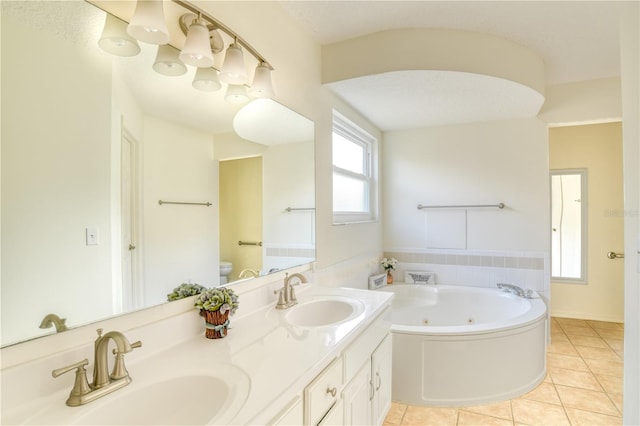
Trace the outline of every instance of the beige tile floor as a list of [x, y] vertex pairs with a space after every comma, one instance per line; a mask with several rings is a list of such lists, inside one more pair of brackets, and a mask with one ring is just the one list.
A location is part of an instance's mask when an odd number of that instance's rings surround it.
[[551, 318], [551, 342], [547, 351], [547, 378], [536, 388], [527, 394], [511, 400], [479, 406], [455, 408], [411, 406], [393, 403], [384, 425], [445, 425], [450, 426], [483, 425], [548, 425], [552, 426], [573, 425], [593, 426], [622, 424], [623, 330], [623, 324], [616, 323], [559, 318]]

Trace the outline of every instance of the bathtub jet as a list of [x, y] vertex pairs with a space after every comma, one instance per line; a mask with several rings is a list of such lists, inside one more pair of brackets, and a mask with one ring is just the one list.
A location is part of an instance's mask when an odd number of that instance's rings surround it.
[[394, 292], [391, 315], [393, 340], [392, 400], [405, 404], [431, 406], [466, 406], [496, 402], [517, 397], [535, 388], [546, 377], [546, 329], [547, 311], [545, 303], [534, 293], [531, 299], [498, 289], [440, 285], [436, 287], [412, 285], [392, 285], [379, 290]]

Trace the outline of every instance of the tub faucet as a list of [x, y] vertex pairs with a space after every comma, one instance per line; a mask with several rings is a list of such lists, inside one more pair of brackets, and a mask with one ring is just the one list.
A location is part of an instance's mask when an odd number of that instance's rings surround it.
[[525, 290], [518, 286], [512, 284], [502, 283], [497, 283], [497, 287], [508, 293], [512, 293], [524, 298], [533, 298], [533, 291], [530, 289]]
[[[79, 406], [90, 402], [129, 384], [131, 379], [124, 363], [124, 354], [142, 346], [141, 342], [130, 343], [124, 335], [117, 331], [112, 331], [102, 336], [102, 329], [97, 329], [98, 337], [94, 344], [94, 361], [93, 382], [89, 385], [86, 375], [85, 366], [89, 364], [87, 359], [52, 371], [53, 378], [76, 369], [75, 383], [66, 402], [67, 406]], [[115, 357], [115, 363], [110, 375], [109, 373], [107, 356], [109, 340], [113, 340], [117, 346], [113, 351]]]
[[291, 280], [295, 278], [299, 278], [299, 283], [306, 283], [308, 282], [306, 278], [303, 274], [299, 273], [295, 273], [290, 275], [287, 272], [285, 275], [283, 288], [279, 290], [279, 294], [278, 301], [275, 308], [278, 309], [286, 309], [297, 304], [297, 301], [293, 287], [293, 286], [298, 284], [291, 284]]

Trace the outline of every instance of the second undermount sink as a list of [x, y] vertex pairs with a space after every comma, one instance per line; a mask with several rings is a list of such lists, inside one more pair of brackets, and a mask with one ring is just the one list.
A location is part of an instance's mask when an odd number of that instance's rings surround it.
[[287, 322], [295, 326], [308, 327], [316, 327], [329, 326], [344, 322], [360, 315], [364, 310], [364, 305], [358, 300], [345, 297], [328, 297], [314, 299], [301, 303], [291, 308], [285, 317]]
[[195, 425], [216, 424], [227, 424], [235, 416], [246, 400], [250, 386], [248, 377], [239, 370], [235, 375], [232, 366], [224, 366], [225, 373], [213, 375], [206, 373], [192, 372], [136, 387], [132, 384], [106, 397], [101, 401], [97, 401], [84, 407], [88, 411], [78, 417], [72, 424], [149, 425], [164, 425], [187, 424]]

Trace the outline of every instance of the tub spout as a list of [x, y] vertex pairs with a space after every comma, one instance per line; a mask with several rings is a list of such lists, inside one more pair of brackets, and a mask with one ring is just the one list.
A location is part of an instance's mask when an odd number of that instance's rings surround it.
[[529, 289], [525, 291], [525, 290], [518, 286], [512, 284], [502, 283], [497, 283], [497, 287], [508, 293], [512, 293], [524, 298], [533, 298], [533, 291]]

